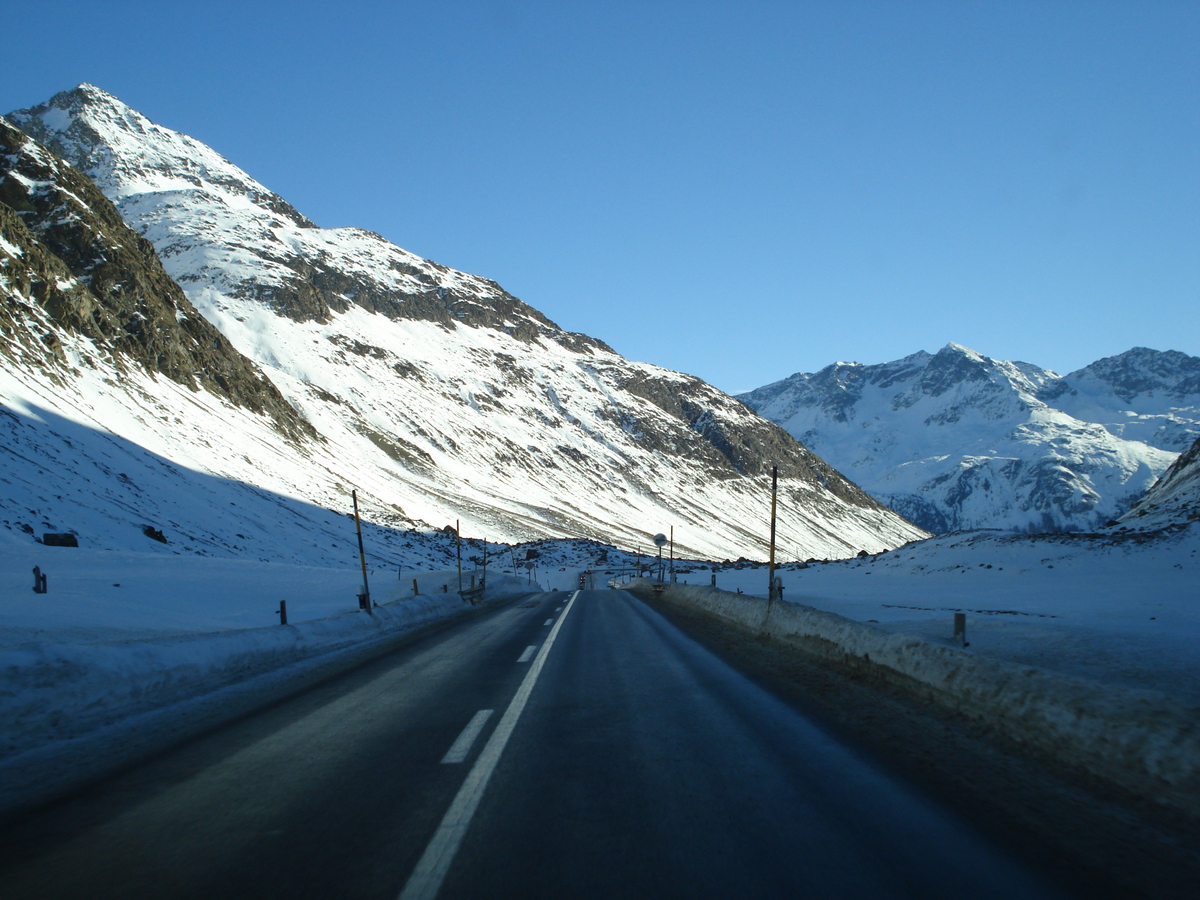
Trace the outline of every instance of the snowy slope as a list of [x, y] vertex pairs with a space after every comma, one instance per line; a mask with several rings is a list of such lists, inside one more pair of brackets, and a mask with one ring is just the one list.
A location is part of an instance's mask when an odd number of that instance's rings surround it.
[[813, 374], [800, 373], [739, 397], [788, 431], [877, 498], [933, 532], [982, 528], [1038, 531], [1091, 530], [1124, 513], [1174, 460], [1181, 442], [1200, 436], [1200, 359], [1139, 348], [1063, 377], [1028, 363], [994, 360], [952, 343], [935, 354], [920, 352], [893, 362], [870, 366], [840, 362]]
[[1200, 519], [1200, 438], [1184, 451], [1163, 475], [1120, 521], [1125, 529], [1132, 528], [1141, 531], [1160, 529]]
[[[875, 502], [774, 426], [696, 378], [623, 359], [594, 338], [566, 333], [492, 282], [420, 259], [363, 230], [321, 229], [205, 145], [149, 122], [108, 94], [86, 85], [9, 118], [91, 176], [134, 229], [149, 239], [192, 303], [236, 349], [254, 361], [317, 435], [311, 440], [281, 441], [268, 420], [156, 376], [69, 365], [55, 370], [57, 388], [42, 369], [7, 365], [2, 388], [38, 469], [54, 468], [35, 456], [42, 433], [58, 433], [61, 420], [77, 425], [73, 447], [86, 446], [59, 465], [83, 470], [115, 440], [132, 456], [144, 447], [157, 456], [140, 461], [146, 473], [174, 466], [183, 480], [217, 493], [240, 491], [270, 503], [256, 514], [268, 531], [279, 504], [324, 522], [325, 510], [346, 510], [350, 487], [357, 487], [368, 517], [381, 524], [429, 530], [462, 519], [464, 533], [511, 541], [579, 535], [633, 548], [674, 525], [681, 552], [717, 557], [764, 554], [769, 465], [780, 465], [781, 527], [814, 556], [841, 556], [903, 543], [921, 532]], [[112, 498], [93, 511], [98, 520], [131, 521], [126, 504], [204, 537], [208, 552], [239, 553], [224, 518], [178, 509], [176, 501], [132, 496], [97, 473]], [[6, 500], [13, 522], [36, 518], [71, 528], [71, 502], [38, 493], [33, 475]], [[89, 358], [85, 337], [60, 328], [63, 343]], [[115, 529], [92, 538], [122, 548]], [[320, 545], [336, 526], [329, 522], [309, 544]]]

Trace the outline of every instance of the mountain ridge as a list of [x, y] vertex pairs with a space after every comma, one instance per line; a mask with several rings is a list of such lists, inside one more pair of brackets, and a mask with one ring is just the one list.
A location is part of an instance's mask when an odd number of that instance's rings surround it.
[[[350, 484], [382, 516], [406, 527], [428, 527], [460, 518], [469, 530], [508, 540], [580, 535], [634, 548], [674, 523], [682, 550], [717, 558], [764, 554], [763, 515], [769, 495], [765, 474], [773, 463], [781, 468], [781, 526], [809, 556], [829, 557], [893, 546], [924, 535], [843, 478], [775, 425], [695, 377], [623, 359], [600, 341], [564, 331], [490, 281], [423, 260], [359, 229], [320, 229], [213, 150], [145, 119], [111, 96], [91, 86], [60, 93], [46, 104], [10, 114], [15, 123], [85, 167], [134, 230], [151, 242], [167, 270], [204, 318], [269, 377], [286, 401], [325, 440], [300, 459], [269, 452], [275, 470], [263, 472], [229, 434], [209, 438], [209, 449], [172, 444], [172, 434], [154, 437], [164, 456], [189, 456], [205, 471], [262, 485], [327, 509], [340, 508]], [[185, 422], [172, 399], [150, 398], [169, 407], [152, 415]], [[94, 401], [97, 411], [114, 400]]]
[[1200, 360], [1180, 353], [1137, 348], [1063, 376], [1029, 363], [992, 359], [953, 342], [934, 354], [921, 351], [891, 362], [872, 365], [839, 362], [813, 373], [797, 373], [738, 397], [778, 424], [886, 504], [932, 532], [982, 528], [1037, 531], [1092, 530], [1125, 512], [1169, 465], [1180, 449], [1200, 436]]

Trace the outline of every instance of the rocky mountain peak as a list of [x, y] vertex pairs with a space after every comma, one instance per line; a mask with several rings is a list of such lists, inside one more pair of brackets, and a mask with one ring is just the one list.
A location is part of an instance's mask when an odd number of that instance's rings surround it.
[[325, 322], [355, 306], [396, 319], [431, 321], [450, 327], [462, 325], [495, 328], [527, 341], [543, 339], [582, 349], [609, 349], [597, 339], [562, 331], [545, 316], [504, 291], [494, 281], [459, 272], [404, 251], [377, 234], [357, 228], [322, 229], [252, 177], [202, 142], [154, 123], [109, 94], [90, 85], [81, 85], [40, 105], [8, 114], [16, 125], [88, 174], [117, 205], [125, 220], [153, 243], [170, 275], [199, 300], [202, 293], [221, 309], [221, 298], [249, 299], [297, 322]]
[[1118, 355], [1101, 359], [1067, 376], [1067, 382], [1081, 389], [1095, 391], [1095, 384], [1105, 385], [1117, 397], [1127, 403], [1132, 403], [1140, 395], [1156, 393], [1175, 399], [1182, 399], [1200, 394], [1200, 359], [1177, 351], [1160, 351], [1142, 347], [1136, 347]]
[[163, 190], [212, 186], [228, 197], [239, 198], [270, 210], [301, 228], [313, 228], [317, 226], [278, 196], [201, 142], [159, 126], [112, 95], [87, 83], [55, 95], [44, 104], [10, 113], [7, 117], [31, 136], [89, 175], [108, 196], [119, 202], [127, 194], [156, 189]]

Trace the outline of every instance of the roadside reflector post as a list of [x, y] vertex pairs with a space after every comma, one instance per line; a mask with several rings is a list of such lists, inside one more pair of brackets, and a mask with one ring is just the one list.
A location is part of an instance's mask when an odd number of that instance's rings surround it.
[[43, 594], [48, 593], [47, 574], [41, 571], [40, 567], [35, 566], [32, 570], [34, 578], [33, 592]]
[[961, 646], [966, 647], [970, 645], [966, 638], [966, 617], [965, 613], [954, 613], [954, 628], [953, 637], [960, 640]]
[[413, 578], [413, 595], [414, 597], [418, 596], [419, 591], [418, 586], [417, 578]]
[[280, 625], [287, 625], [287, 609], [285, 600], [281, 600], [277, 613], [280, 617]]

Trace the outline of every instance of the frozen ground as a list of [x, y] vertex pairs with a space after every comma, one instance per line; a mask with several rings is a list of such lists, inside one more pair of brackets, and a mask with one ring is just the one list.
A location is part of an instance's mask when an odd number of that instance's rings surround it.
[[[238, 559], [178, 556], [149, 552], [95, 550], [44, 546], [0, 531], [0, 648], [33, 642], [98, 642], [132, 640], [264, 627], [278, 624], [279, 600], [286, 600], [289, 624], [322, 619], [357, 610], [361, 572], [359, 566], [314, 567]], [[369, 574], [372, 599], [385, 604], [411, 595], [415, 576], [422, 594], [440, 593], [444, 584], [457, 591], [457, 571], [427, 572], [374, 568]], [[48, 594], [33, 593], [33, 566], [48, 574]], [[470, 584], [471, 568], [465, 569], [464, 582]]]
[[[968, 651], [1103, 681], [1167, 692], [1200, 703], [1200, 522], [1155, 535], [1131, 534], [1026, 536], [995, 532], [974, 532], [940, 537], [867, 558], [812, 564], [802, 569], [791, 563], [780, 570], [786, 600], [951, 644], [954, 612], [966, 612]], [[717, 572], [718, 588], [766, 596], [766, 567], [724, 568]], [[703, 564], [680, 565], [678, 581], [709, 585], [712, 571]]]

